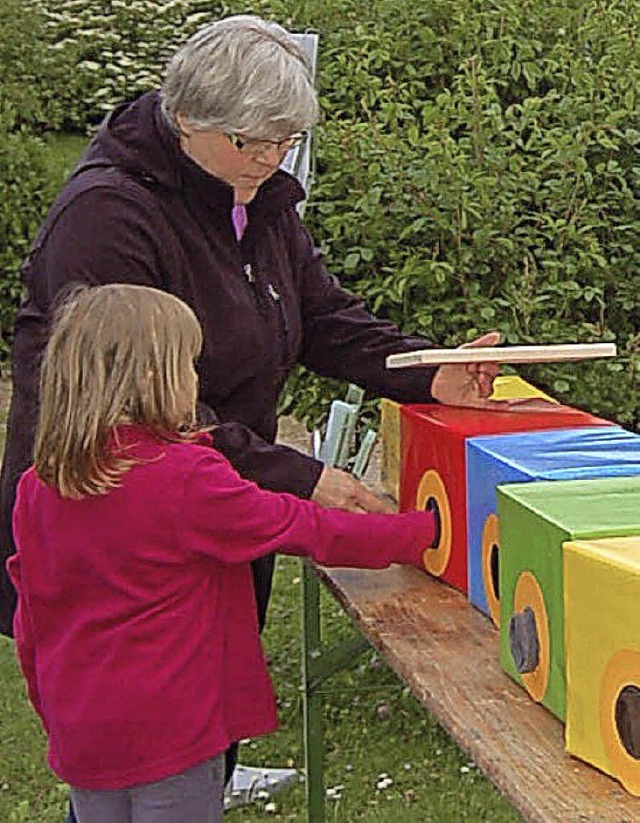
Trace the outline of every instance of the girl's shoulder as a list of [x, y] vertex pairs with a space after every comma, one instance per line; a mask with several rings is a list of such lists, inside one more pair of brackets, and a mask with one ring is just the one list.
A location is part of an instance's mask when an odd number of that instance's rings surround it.
[[136, 423], [122, 423], [112, 430], [108, 439], [107, 448], [116, 452], [130, 452], [170, 448], [175, 449], [183, 447], [211, 447], [213, 441], [208, 431], [199, 431], [188, 437], [182, 437], [176, 433], [156, 431], [144, 425]]
[[18, 483], [18, 492], [22, 489], [28, 489], [32, 488], [36, 485], [40, 485], [42, 483], [37, 474], [34, 466], [30, 466], [21, 476]]
[[181, 473], [189, 473], [196, 465], [221, 466], [230, 466], [229, 460], [215, 447], [213, 438], [209, 432], [204, 431], [196, 433], [193, 437], [182, 439], [166, 438], [148, 433], [144, 437], [141, 452], [142, 456], [146, 450], [148, 457], [153, 461], [154, 457], [164, 458], [167, 465], [164, 467], [169, 471], [176, 471], [178, 466]]
[[18, 482], [16, 492], [16, 498], [14, 506], [14, 517], [31, 512], [34, 505], [38, 505], [41, 500], [57, 494], [53, 489], [45, 484], [39, 477], [33, 465], [22, 474]]

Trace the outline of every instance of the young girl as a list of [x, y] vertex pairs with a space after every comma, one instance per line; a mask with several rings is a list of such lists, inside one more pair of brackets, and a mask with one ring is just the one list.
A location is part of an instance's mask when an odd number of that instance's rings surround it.
[[19, 657], [31, 700], [49, 737], [49, 765], [72, 789], [72, 802], [80, 823], [176, 822], [209, 823], [222, 819], [223, 753], [232, 741], [268, 733], [276, 728], [275, 701], [260, 644], [249, 561], [272, 552], [310, 556], [325, 565], [383, 568], [394, 562], [420, 565], [422, 552], [435, 540], [434, 516], [428, 512], [386, 515], [344, 513], [290, 495], [267, 492], [242, 479], [195, 423], [197, 380], [194, 364], [202, 344], [200, 327], [193, 312], [177, 298], [149, 287], [109, 285], [75, 291], [57, 313], [43, 362], [41, 377], [41, 407], [34, 466], [20, 480], [13, 519], [18, 552], [7, 563], [20, 600], [14, 626]]

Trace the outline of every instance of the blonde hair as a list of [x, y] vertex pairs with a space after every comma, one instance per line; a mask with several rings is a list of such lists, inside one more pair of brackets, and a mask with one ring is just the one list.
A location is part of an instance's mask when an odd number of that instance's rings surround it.
[[57, 310], [41, 367], [40, 390], [40, 412], [35, 445], [35, 469], [42, 481], [58, 490], [62, 496], [72, 498], [102, 494], [119, 485], [122, 475], [138, 461], [116, 454], [109, 447], [116, 425], [125, 422], [141, 424], [167, 440], [193, 439], [195, 431], [195, 401], [197, 385], [193, 364], [203, 345], [201, 328], [193, 311], [177, 297], [153, 288], [134, 285], [115, 284], [95, 287], [80, 287], [73, 291]]

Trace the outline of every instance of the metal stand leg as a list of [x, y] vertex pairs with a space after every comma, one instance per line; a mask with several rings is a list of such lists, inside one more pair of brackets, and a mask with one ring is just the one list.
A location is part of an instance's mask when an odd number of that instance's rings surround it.
[[338, 671], [349, 665], [369, 646], [361, 635], [323, 652], [320, 624], [320, 583], [309, 561], [302, 559], [302, 579], [303, 633], [302, 677], [304, 739], [306, 778], [307, 823], [325, 823], [324, 762], [324, 733], [322, 713], [322, 695], [318, 689], [324, 681]]
[[302, 560], [303, 644], [302, 673], [303, 679], [303, 714], [306, 781], [307, 823], [325, 823], [323, 761], [324, 737], [321, 696], [314, 688], [313, 677], [313, 661], [319, 659], [321, 648], [320, 615], [320, 597], [319, 582], [308, 561]]

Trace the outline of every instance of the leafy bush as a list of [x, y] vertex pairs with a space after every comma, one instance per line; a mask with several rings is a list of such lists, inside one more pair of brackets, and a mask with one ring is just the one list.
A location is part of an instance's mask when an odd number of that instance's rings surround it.
[[48, 48], [45, 38], [45, 18], [36, 4], [14, 0], [4, 0], [0, 6], [0, 27], [3, 33], [0, 43], [0, 75], [2, 79], [0, 90], [0, 363], [6, 357], [13, 316], [20, 296], [19, 267], [54, 192], [43, 144], [36, 133], [61, 126], [63, 109], [57, 95], [64, 75], [68, 70], [57, 52]]
[[0, 96], [4, 106], [13, 106], [15, 114], [15, 121], [18, 126], [27, 126], [41, 130], [60, 127], [63, 117], [63, 108], [59, 93], [64, 86], [69, 69], [64, 56], [58, 50], [50, 48], [46, 40], [46, 17], [39, 4], [25, 0], [2, 0], [0, 7], [0, 28], [2, 35], [0, 42], [0, 69], [2, 81]]
[[21, 262], [29, 247], [48, 204], [53, 195], [52, 185], [42, 141], [28, 131], [25, 126], [17, 127], [15, 111], [0, 102], [0, 273], [0, 363], [7, 354], [13, 318], [21, 290], [19, 272]]
[[331, 267], [378, 312], [443, 343], [458, 344], [488, 328], [499, 328], [509, 343], [617, 340], [622, 356], [616, 361], [531, 370], [531, 376], [560, 398], [637, 427], [640, 418], [635, 389], [639, 371], [638, 342], [640, 252], [637, 200], [640, 179], [637, 92], [640, 67], [637, 37], [640, 10], [636, 3], [585, 3], [571, 12], [566, 3], [522, 4], [506, 0], [488, 9], [484, 2], [432, 2], [412, 15], [403, 15], [399, 3], [379, 5], [376, 23], [364, 20], [324, 42], [321, 87], [328, 115], [319, 135], [319, 173], [308, 221], [322, 241]]
[[224, 4], [201, 0], [173, 0], [169, 3], [158, 0], [113, 0], [106, 2], [95, 0], [51, 0], [43, 5], [47, 20], [48, 39], [53, 48], [64, 54], [68, 67], [74, 67], [60, 91], [65, 102], [66, 128], [84, 131], [88, 126], [95, 125], [115, 104], [158, 86], [166, 62], [177, 47], [191, 34], [212, 20], [225, 14]]
[[[378, 313], [446, 344], [455, 345], [488, 328], [499, 328], [509, 343], [616, 340], [622, 355], [614, 362], [533, 368], [529, 375], [561, 399], [638, 427], [640, 410], [634, 391], [639, 375], [640, 253], [637, 194], [640, 184], [638, 101], [640, 7], [635, 0], [548, 1], [542, 4], [526, 0], [435, 0], [421, 5], [405, 0], [254, 0], [250, 9], [294, 29], [312, 27], [320, 31], [319, 91], [325, 115], [318, 128], [317, 177], [306, 219], [326, 254], [328, 265]], [[68, 125], [83, 128], [120, 100], [157, 84], [165, 62], [177, 44], [214, 17], [247, 10], [240, 2], [211, 3], [200, 0], [110, 0], [46, 0], [47, 38], [73, 69], [55, 94], [64, 104]], [[284, 406], [313, 417], [336, 387], [302, 372], [293, 379]]]

